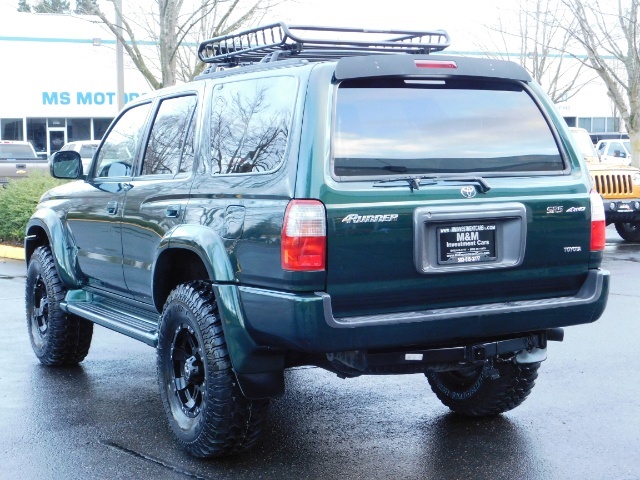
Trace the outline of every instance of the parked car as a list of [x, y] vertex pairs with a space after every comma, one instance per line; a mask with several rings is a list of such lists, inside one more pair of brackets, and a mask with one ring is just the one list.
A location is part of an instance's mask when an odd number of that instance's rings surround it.
[[38, 157], [31, 143], [26, 141], [18, 141], [2, 140], [0, 143], [0, 186], [5, 186], [11, 180], [16, 180], [28, 176], [29, 172], [38, 171], [48, 172], [48, 160]]
[[563, 327], [597, 321], [606, 307], [610, 274], [600, 268], [605, 244], [604, 208], [564, 120], [543, 90], [520, 65], [506, 61], [431, 54], [449, 46], [449, 36], [443, 31], [418, 32], [292, 27], [278, 23], [202, 42], [198, 56], [210, 66], [193, 82], [160, 90], [129, 103], [106, 132], [88, 175], [82, 175], [80, 154], [72, 150], [54, 153], [51, 172], [58, 178], [75, 179], [44, 194], [27, 227], [25, 245], [28, 266], [25, 292], [29, 336], [35, 354], [44, 365], [78, 364], [89, 352], [94, 322], [155, 347], [158, 385], [169, 426], [178, 442], [190, 453], [199, 457], [231, 455], [252, 447], [263, 432], [269, 400], [285, 393], [285, 369], [306, 365], [318, 366], [345, 378], [367, 375], [423, 373], [437, 398], [455, 413], [468, 416], [497, 415], [519, 406], [531, 393], [549, 342], [563, 340]]
[[589, 134], [593, 144], [597, 144], [601, 140], [609, 140], [616, 139], [629, 140], [629, 136], [628, 133], [622, 132], [590, 132]]
[[603, 163], [608, 163], [622, 165], [630, 165], [632, 160], [631, 151], [630, 140], [601, 140], [596, 144], [596, 149], [599, 154], [600, 158]]
[[589, 134], [586, 129], [575, 127], [570, 127], [569, 129], [577, 143], [582, 154], [587, 164], [594, 164], [600, 162], [599, 156], [592, 142]]
[[79, 153], [82, 161], [83, 169], [84, 173], [87, 173], [94, 155], [99, 145], [100, 141], [96, 140], [87, 140], [85, 141], [75, 141], [67, 143], [59, 150], [62, 151], [67, 151], [71, 150], [75, 151]]
[[[591, 175], [594, 186], [603, 199], [605, 213], [606, 225], [614, 224], [617, 232], [625, 241], [640, 242], [640, 170], [633, 167], [621, 164], [607, 163], [602, 162], [591, 141], [588, 133], [585, 129], [572, 127], [570, 130], [579, 147]], [[609, 141], [614, 144], [619, 141]]]

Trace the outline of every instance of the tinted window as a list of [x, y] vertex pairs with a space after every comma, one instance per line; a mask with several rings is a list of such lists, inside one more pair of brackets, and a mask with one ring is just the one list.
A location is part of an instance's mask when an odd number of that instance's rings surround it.
[[30, 145], [18, 144], [0, 144], [0, 158], [10, 158], [14, 157], [29, 158], [36, 158], [36, 157], [32, 148]]
[[211, 159], [212, 173], [219, 174], [264, 172], [275, 169], [282, 161], [287, 142], [292, 115], [296, 89], [296, 80], [290, 76], [255, 80], [234, 82], [217, 87], [213, 100], [211, 123]]
[[338, 89], [334, 128], [333, 156], [335, 175], [342, 177], [374, 176], [410, 173], [477, 172], [543, 172], [564, 170], [563, 162], [551, 131], [542, 114], [532, 99], [521, 87], [508, 85], [496, 86], [477, 82], [451, 81], [426, 84], [388, 80], [373, 82], [346, 82]]
[[141, 133], [150, 107], [149, 103], [131, 108], [124, 113], [110, 131], [98, 154], [96, 173], [96, 177], [119, 177], [131, 175], [132, 169], [135, 162], [135, 155], [138, 142]]
[[188, 129], [187, 131], [179, 169], [180, 173], [190, 172], [193, 167], [194, 155], [195, 147], [194, 142], [195, 122], [194, 120], [195, 114], [192, 114]]
[[84, 158], [86, 157], [88, 158], [92, 158], [96, 150], [97, 150], [97, 144], [95, 145], [83, 145], [80, 149], [80, 156]]
[[[187, 136], [187, 131], [196, 103], [196, 95], [177, 97], [166, 99], [161, 102], [155, 118], [145, 153], [142, 170], [142, 175], [172, 174], [178, 173], [182, 154]], [[187, 158], [188, 163], [192, 163], [192, 159]]]

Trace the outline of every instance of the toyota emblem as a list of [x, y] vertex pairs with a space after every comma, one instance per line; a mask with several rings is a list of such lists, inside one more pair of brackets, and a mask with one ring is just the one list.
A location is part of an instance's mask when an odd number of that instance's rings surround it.
[[461, 190], [461, 194], [466, 198], [472, 198], [476, 196], [476, 188], [473, 186], [463, 186]]

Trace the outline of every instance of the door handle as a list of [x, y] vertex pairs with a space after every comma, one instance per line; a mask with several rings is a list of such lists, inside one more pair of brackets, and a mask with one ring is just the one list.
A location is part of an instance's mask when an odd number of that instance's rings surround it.
[[108, 202], [106, 210], [108, 215], [113, 215], [117, 214], [118, 208], [118, 202], [116, 201], [110, 201], [112, 202]]
[[181, 209], [181, 205], [171, 205], [166, 208], [165, 216], [169, 218], [175, 218], [179, 217]]

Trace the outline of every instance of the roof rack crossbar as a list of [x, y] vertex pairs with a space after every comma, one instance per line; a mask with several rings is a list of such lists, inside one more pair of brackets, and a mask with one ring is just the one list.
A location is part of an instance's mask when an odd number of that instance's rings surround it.
[[[355, 28], [288, 25], [282, 22], [272, 24], [210, 39], [201, 43], [198, 52], [199, 58], [206, 63], [233, 65], [263, 61], [267, 56], [276, 59], [282, 56], [294, 56], [313, 61], [340, 58], [345, 56], [362, 55], [377, 53], [407, 53], [414, 54], [441, 51], [448, 47], [450, 43], [449, 35], [444, 30], [422, 31], [388, 30], [376, 30]], [[325, 38], [307, 38], [308, 32], [318, 32], [329, 36]], [[337, 34], [347, 34], [346, 38], [335, 38]], [[395, 35], [389, 38], [382, 35]], [[278, 55], [270, 55], [277, 51]]]

